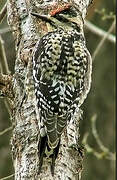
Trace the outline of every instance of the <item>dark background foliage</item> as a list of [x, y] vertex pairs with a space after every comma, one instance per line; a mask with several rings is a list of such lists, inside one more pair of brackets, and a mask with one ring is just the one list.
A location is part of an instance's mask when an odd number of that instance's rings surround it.
[[[103, 45], [96, 57], [93, 63], [92, 84], [91, 90], [82, 108], [84, 112], [80, 127], [81, 136], [80, 139], [82, 140], [85, 133], [89, 132], [88, 144], [99, 152], [100, 152], [99, 148], [92, 134], [91, 129], [91, 122], [90, 120], [95, 113], [97, 116], [96, 126], [100, 137], [103, 143], [110, 151], [115, 152], [115, 45], [110, 42], [106, 41]], [[82, 180], [115, 180], [115, 165], [113, 161], [102, 159], [98, 159], [92, 154], [86, 154], [84, 161], [84, 171], [82, 176]], [[111, 12], [115, 13], [115, 0], [110, 0], [112, 1], [106, 0], [94, 0], [94, 4], [89, 10], [87, 18], [89, 20], [97, 26], [106, 31], [108, 30], [114, 19], [110, 18], [104, 20], [101, 18], [104, 16], [99, 13], [95, 13], [95, 9], [97, 9], [101, 12], [105, 8], [105, 14], [109, 14]], [[13, 173], [13, 167], [11, 155], [10, 150], [10, 138], [12, 133], [11, 131], [1, 136], [0, 137], [0, 178], [8, 175]], [[7, 32], [2, 34], [2, 39], [3, 37], [7, 58], [8, 60], [8, 64], [12, 74], [13, 74], [14, 70], [15, 56], [14, 41], [11, 32]], [[11, 124], [10, 119], [7, 110], [4, 104], [4, 100], [0, 98], [0, 132], [12, 125]], [[92, 55], [96, 48], [99, 43], [101, 38], [96, 35], [85, 29], [85, 33], [88, 49]], [[3, 23], [0, 25], [0, 29], [8, 27], [6, 18]], [[0, 10], [3, 5], [1, 1]]]

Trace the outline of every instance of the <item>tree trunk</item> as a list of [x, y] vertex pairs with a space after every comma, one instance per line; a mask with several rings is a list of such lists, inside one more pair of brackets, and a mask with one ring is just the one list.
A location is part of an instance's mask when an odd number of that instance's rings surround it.
[[[86, 15], [88, 5], [89, 5], [91, 0], [76, 0], [72, 1], [60, 0], [62, 1], [54, 0], [49, 1], [45, 0], [8, 0], [8, 4], [7, 8], [8, 12], [8, 23], [12, 30], [15, 41], [16, 55], [15, 68], [15, 72], [12, 79], [13, 87], [14, 98], [12, 100], [14, 104], [12, 114], [12, 121], [14, 126], [12, 139], [11, 140], [13, 160], [15, 172], [15, 180], [24, 180], [28, 179], [35, 180], [41, 179], [46, 180], [53, 180], [51, 179], [60, 180], [80, 180], [81, 178], [83, 156], [83, 149], [79, 147], [79, 151], [71, 145], [76, 143], [73, 137], [76, 137], [78, 144], [80, 135], [79, 131], [79, 127], [80, 113], [76, 124], [74, 122], [70, 122], [65, 131], [62, 135], [61, 140], [60, 149], [58, 157], [56, 161], [54, 178], [51, 174], [49, 162], [44, 161], [44, 166], [42, 167], [42, 171], [40, 175], [38, 175], [39, 162], [38, 153], [38, 143], [39, 131], [38, 116], [38, 111], [36, 107], [36, 102], [35, 98], [33, 81], [32, 74], [32, 62], [33, 50], [35, 47], [36, 42], [37, 42], [46, 30], [46, 26], [44, 22], [40, 21], [31, 15], [30, 12], [32, 11], [44, 14], [48, 14], [52, 8], [57, 2], [57, 7], [62, 4], [70, 3], [75, 5], [81, 14], [83, 19], [78, 19], [78, 21], [83, 21]], [[72, 136], [68, 133], [66, 132], [71, 132]]]

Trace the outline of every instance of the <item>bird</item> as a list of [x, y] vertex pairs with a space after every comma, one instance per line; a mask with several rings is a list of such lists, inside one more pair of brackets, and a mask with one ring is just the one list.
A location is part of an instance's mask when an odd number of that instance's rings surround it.
[[81, 14], [72, 7], [67, 5], [67, 8], [62, 8], [59, 10], [51, 12], [49, 15], [41, 15], [37, 13], [33, 12], [31, 14], [47, 23], [48, 30], [37, 42], [34, 49], [33, 58], [33, 73], [34, 87], [36, 99], [36, 105], [38, 109], [39, 117], [40, 134], [38, 147], [39, 153], [39, 172], [40, 174], [43, 163], [43, 158], [48, 156], [51, 160], [51, 172], [54, 176], [55, 161], [58, 155], [60, 144], [61, 136], [67, 125], [74, 117], [76, 110], [82, 105], [88, 94], [91, 86], [92, 60], [91, 56], [86, 46], [86, 42], [83, 29], [82, 20]]

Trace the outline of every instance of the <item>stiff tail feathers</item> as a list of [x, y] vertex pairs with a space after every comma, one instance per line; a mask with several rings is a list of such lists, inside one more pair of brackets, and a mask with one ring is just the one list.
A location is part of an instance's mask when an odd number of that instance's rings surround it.
[[51, 173], [53, 177], [54, 175], [55, 161], [58, 155], [60, 143], [60, 139], [58, 142], [57, 146], [54, 148], [50, 148], [48, 144], [50, 143], [48, 143], [48, 139], [47, 135], [43, 137], [40, 136], [40, 138], [38, 146], [39, 163], [39, 169], [38, 173], [40, 174], [41, 173], [41, 169], [43, 164], [43, 158], [49, 157], [51, 160]]

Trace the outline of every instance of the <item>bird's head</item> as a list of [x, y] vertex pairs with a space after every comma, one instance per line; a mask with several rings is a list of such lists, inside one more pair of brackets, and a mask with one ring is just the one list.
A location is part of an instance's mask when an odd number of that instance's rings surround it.
[[44, 21], [45, 21], [49, 24], [49, 28], [50, 30], [48, 31], [53, 31], [55, 29], [62, 28], [60, 29], [70, 30], [75, 29], [79, 32], [80, 32], [83, 26], [83, 20], [80, 12], [74, 7], [70, 5], [66, 5], [68, 6], [64, 6], [62, 7], [56, 8], [50, 11], [51, 12], [47, 15], [41, 15], [37, 13], [32, 12], [31, 14], [43, 20]]

